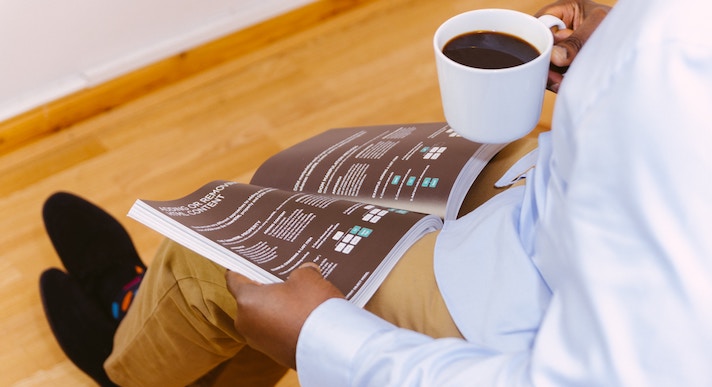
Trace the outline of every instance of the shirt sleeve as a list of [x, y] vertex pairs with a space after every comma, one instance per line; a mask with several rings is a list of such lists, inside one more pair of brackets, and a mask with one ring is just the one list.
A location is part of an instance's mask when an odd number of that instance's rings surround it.
[[484, 385], [491, 386], [504, 385], [509, 386], [528, 385], [528, 352], [502, 354], [480, 348], [461, 339], [434, 339], [416, 332], [398, 328], [368, 312], [340, 299], [332, 299], [318, 307], [307, 320], [301, 332], [297, 349], [297, 367], [300, 383], [304, 386], [431, 386]]

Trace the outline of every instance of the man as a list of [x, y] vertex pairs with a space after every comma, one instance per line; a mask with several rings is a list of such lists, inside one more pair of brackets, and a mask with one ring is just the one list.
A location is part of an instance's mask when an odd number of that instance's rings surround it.
[[[296, 367], [303, 386], [510, 385], [711, 385], [712, 376], [706, 368], [712, 358], [712, 312], [708, 305], [712, 290], [712, 240], [705, 235], [712, 218], [712, 185], [703, 178], [712, 161], [704, 145], [712, 115], [712, 27], [706, 19], [710, 6], [700, 0], [621, 0], [612, 11], [588, 1], [562, 0], [540, 11], [560, 16], [573, 30], [559, 32], [552, 62], [559, 67], [571, 66], [564, 76], [551, 74], [550, 87], [559, 91], [552, 132], [540, 136], [538, 166], [528, 175], [526, 185], [506, 190], [459, 220], [448, 223], [439, 235], [424, 238], [401, 262], [364, 310], [353, 307], [312, 267], [297, 269], [283, 285], [257, 285], [235, 273], [227, 273], [228, 288], [238, 303], [226, 292], [222, 269], [167, 241], [144, 278], [137, 298], [115, 332], [112, 353], [104, 365], [112, 380], [121, 385], [145, 384], [184, 385], [251, 346], [286, 366]], [[81, 300], [81, 294], [104, 294], [96, 304], [106, 309], [131, 291], [136, 263], [122, 264], [122, 277], [74, 275], [79, 249], [57, 249], [70, 274], [57, 273], [43, 277], [44, 290], [62, 284]], [[71, 199], [61, 198], [45, 206], [49, 236], [58, 235], [51, 221], [83, 206], [76, 204], [57, 210]], [[97, 380], [105, 375], [95, 359], [81, 364]], [[45, 302], [51, 324], [57, 325], [53, 306], [60, 302]], [[98, 284], [115, 283], [116, 292], [97, 290]], [[77, 237], [62, 234], [54, 244]]]
[[[560, 89], [552, 130], [540, 138], [540, 157], [523, 193], [511, 188], [469, 215], [446, 226], [437, 240], [435, 269], [446, 304], [467, 340], [437, 340], [397, 328], [334, 297], [334, 292], [315, 270], [305, 271], [283, 285], [257, 287], [238, 274], [228, 273], [228, 283], [242, 313], [235, 323], [250, 345], [298, 369], [303, 385], [549, 385], [711, 385], [712, 375], [707, 368], [712, 358], [712, 313], [709, 306], [712, 295], [712, 244], [706, 235], [712, 224], [712, 182], [698, 176], [712, 169], [712, 158], [704, 145], [712, 120], [712, 31], [707, 15], [712, 6], [701, 1], [621, 0], [604, 22], [605, 9], [588, 2], [561, 1], [541, 11], [559, 16], [576, 28], [581, 10], [589, 16], [565, 44], [572, 51], [556, 48], [553, 63], [564, 66], [596, 25], [601, 24], [564, 77], [551, 76], [551, 88]], [[500, 310], [477, 300], [479, 293], [489, 297], [503, 284], [513, 293], [496, 299], [513, 307], [543, 307], [541, 323], [528, 346], [498, 338], [494, 344], [478, 342], [484, 326], [479, 320], [491, 318], [491, 312]], [[539, 272], [525, 273], [527, 263], [512, 261], [517, 254], [508, 247], [507, 232], [518, 234], [523, 251]], [[501, 310], [515, 321], [535, 314]], [[520, 303], [525, 296], [515, 293], [523, 287], [538, 295]], [[518, 335], [521, 331], [503, 332], [508, 321], [495, 317], [504, 335]], [[536, 274], [540, 274], [545, 289], [536, 287]], [[475, 275], [481, 269], [495, 279]], [[467, 277], [476, 277], [464, 292]], [[468, 335], [468, 329], [474, 325], [480, 329]], [[517, 276], [517, 284], [506, 279]], [[471, 313], [476, 309], [490, 314]]]

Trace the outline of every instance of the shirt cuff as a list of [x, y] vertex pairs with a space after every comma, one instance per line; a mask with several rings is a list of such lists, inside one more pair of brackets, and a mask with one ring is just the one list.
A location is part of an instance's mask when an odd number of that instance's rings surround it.
[[367, 340], [376, 333], [397, 328], [389, 323], [343, 299], [330, 299], [323, 303], [313, 311], [307, 319], [300, 333], [297, 345], [296, 361], [299, 380], [301, 385], [308, 386], [344, 386], [350, 384], [352, 363], [358, 351]]

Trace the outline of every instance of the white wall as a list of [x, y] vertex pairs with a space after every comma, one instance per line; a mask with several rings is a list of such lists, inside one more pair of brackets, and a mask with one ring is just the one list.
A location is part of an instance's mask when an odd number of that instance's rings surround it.
[[106, 81], [151, 63], [303, 5], [315, 0], [293, 0], [289, 1], [271, 0], [0, 0], [0, 121], [74, 92]]

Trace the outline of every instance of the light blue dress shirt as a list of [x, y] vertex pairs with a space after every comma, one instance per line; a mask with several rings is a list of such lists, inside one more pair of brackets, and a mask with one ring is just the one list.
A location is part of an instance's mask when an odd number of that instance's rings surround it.
[[510, 189], [463, 218], [446, 224], [435, 248], [435, 274], [448, 308], [466, 340], [435, 339], [396, 327], [344, 301], [330, 299], [309, 316], [299, 338], [296, 360], [302, 386], [520, 386], [712, 386], [712, 145], [712, 4], [702, 0], [620, 0], [571, 66], [557, 98], [552, 131], [541, 136], [537, 166], [528, 176], [526, 186]]

